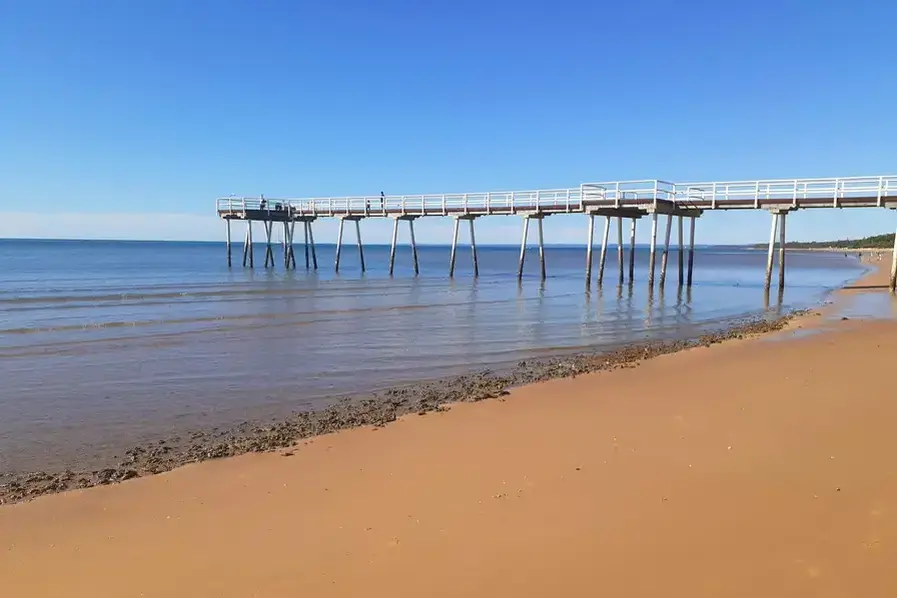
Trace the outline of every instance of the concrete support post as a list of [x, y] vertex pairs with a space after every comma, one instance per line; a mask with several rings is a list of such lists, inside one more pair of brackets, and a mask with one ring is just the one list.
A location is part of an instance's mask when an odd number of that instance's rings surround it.
[[656, 212], [652, 212], [652, 224], [650, 244], [649, 259], [648, 286], [653, 288], [656, 257], [657, 225], [657, 220], [658, 216]]
[[777, 226], [779, 217], [777, 213], [772, 213], [769, 243], [768, 248], [765, 282], [765, 290], [769, 290], [771, 286], [771, 282], [774, 254], [774, 250], [776, 238]]
[[634, 278], [635, 259], [636, 243], [636, 229], [637, 221], [636, 217], [631, 219], [630, 234], [630, 242], [629, 265], [629, 282], [633, 284]]
[[687, 275], [687, 286], [691, 287], [693, 279], [693, 270], [695, 250], [695, 237], [696, 217], [690, 217], [690, 232], [689, 249]]
[[895, 234], [895, 241], [893, 249], [891, 271], [890, 270], [889, 289], [893, 294], [897, 288], [897, 234]]
[[252, 222], [247, 220], [247, 228], [244, 243], [243, 256], [242, 263], [243, 267], [246, 267], [248, 262], [251, 268], [252, 266]]
[[677, 223], [678, 231], [678, 251], [677, 255], [678, 261], [678, 283], [679, 287], [684, 286], [685, 269], [684, 268], [684, 241], [683, 216], [679, 215]]
[[599, 258], [599, 263], [597, 283], [600, 287], [603, 283], [603, 277], [608, 245], [610, 226], [611, 221], [609, 216], [605, 218], [605, 224], [602, 239], [602, 243]]
[[344, 228], [344, 224], [345, 220], [341, 217], [339, 220], [337, 242], [335, 256], [335, 270], [337, 273], [339, 272], [342, 243]]
[[266, 239], [265, 267], [274, 266], [274, 260], [273, 251], [271, 243], [272, 237], [273, 221], [265, 221], [264, 224]]
[[296, 266], [295, 258], [294, 245], [294, 241], [295, 221], [290, 221], [288, 229], [288, 240], [287, 244], [288, 260], [288, 268], [291, 268], [295, 270]]
[[364, 257], [363, 244], [361, 235], [360, 224], [360, 219], [356, 219], [355, 223], [357, 242], [359, 255], [361, 271], [363, 273], [366, 271]]
[[226, 218], [226, 250], [227, 266], [231, 268], [232, 262], [232, 254], [231, 231], [231, 220]]
[[419, 275], [419, 269], [418, 254], [416, 244], [414, 226], [414, 219], [412, 218], [408, 220], [409, 225], [412, 255], [413, 267], [415, 276]]
[[544, 280], [546, 279], [546, 271], [544, 247], [543, 228], [543, 218], [539, 217], [537, 221], [538, 230], [539, 252], [541, 275], [541, 279]]
[[391, 240], [390, 252], [389, 259], [389, 275], [392, 276], [394, 271], [394, 265], [396, 252], [397, 240], [399, 224], [399, 219], [395, 217]]
[[617, 239], [618, 285], [622, 285], [624, 281], [624, 260], [623, 237], [623, 217], [616, 217]]
[[478, 259], [475, 235], [475, 231], [474, 218], [470, 218], [469, 220], [470, 238], [472, 259], [472, 263], [474, 272], [474, 277], [478, 277]]
[[522, 279], [525, 260], [526, 248], [529, 223], [529, 217], [524, 217], [523, 224], [523, 229], [518, 268], [518, 280]]
[[786, 243], [786, 212], [782, 212], [780, 215], [779, 248], [779, 289], [783, 289], [785, 285], [785, 265]]
[[303, 222], [304, 243], [304, 247], [305, 267], [307, 271], [310, 266], [310, 257], [309, 234], [309, 224], [307, 221]]
[[665, 283], [668, 261], [669, 247], [671, 236], [672, 222], [673, 216], [668, 214], [665, 231], [664, 248], [662, 253], [661, 266], [661, 271], [659, 285], [662, 289]]
[[588, 221], [587, 243], [586, 252], [586, 287], [590, 288], [592, 268], [592, 258], [594, 235], [594, 215], [588, 214]]
[[[316, 247], [313, 232], [313, 219], [306, 222], [311, 249], [312, 265], [314, 270], [318, 270], [318, 265], [316, 253]], [[293, 263], [293, 267], [295, 268], [295, 256], [293, 255], [292, 259]], [[292, 242], [292, 230], [291, 232], [291, 244]]]
[[[449, 272], [449, 276], [453, 277], [455, 268], [457, 244], [459, 233], [460, 221], [459, 217], [454, 219], [453, 233], [450, 257]], [[395, 240], [395, 228], [393, 238]], [[395, 245], [395, 241], [393, 241], [393, 246]], [[392, 262], [392, 256], [391, 258], [391, 264]]]

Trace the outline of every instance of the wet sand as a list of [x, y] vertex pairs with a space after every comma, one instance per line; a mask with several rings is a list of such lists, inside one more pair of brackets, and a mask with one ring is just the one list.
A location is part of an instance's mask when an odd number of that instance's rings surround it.
[[[20, 596], [596, 596], [897, 596], [897, 439], [892, 432], [897, 415], [891, 363], [897, 353], [897, 322], [843, 320], [824, 313], [795, 320], [785, 331], [667, 354], [642, 362], [516, 388], [501, 398], [400, 417], [385, 428], [367, 426], [301, 441], [295, 448], [210, 461], [118, 484], [58, 494], [0, 508], [0, 594]], [[880, 271], [855, 286], [873, 287], [888, 279]], [[825, 333], [796, 338], [790, 331], [817, 326]]]

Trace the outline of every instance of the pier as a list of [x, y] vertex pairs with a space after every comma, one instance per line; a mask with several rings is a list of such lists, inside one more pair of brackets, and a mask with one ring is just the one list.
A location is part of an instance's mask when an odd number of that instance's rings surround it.
[[[408, 225], [414, 274], [419, 274], [414, 223], [419, 218], [453, 218], [454, 227], [448, 265], [449, 276], [455, 276], [457, 244], [462, 221], [468, 223], [474, 277], [478, 275], [475, 228], [476, 219], [487, 217], [517, 217], [522, 219], [522, 236], [517, 275], [522, 278], [532, 222], [537, 234], [541, 278], [547, 278], [542, 222], [545, 218], [560, 214], [586, 215], [585, 282], [591, 288], [596, 219], [604, 218], [596, 280], [602, 286], [612, 227], [616, 233], [617, 256], [615, 273], [617, 285], [633, 281], [635, 272], [634, 254], [636, 226], [640, 219], [649, 218], [651, 230], [647, 284], [654, 289], [657, 260], [659, 227], [663, 227], [658, 286], [662, 289], [666, 283], [673, 225], [676, 221], [678, 286], [692, 286], [695, 259], [695, 230], [697, 221], [705, 211], [765, 210], [771, 214], [771, 228], [767, 258], [765, 290], [771, 289], [775, 252], [778, 247], [778, 287], [784, 289], [786, 265], [786, 217], [801, 209], [877, 208], [897, 211], [897, 176], [674, 183], [660, 180], [620, 181], [582, 184], [571, 189], [414, 195], [388, 195], [286, 199], [259, 197], [227, 197], [216, 199], [217, 213], [226, 223], [227, 264], [232, 265], [232, 222], [246, 222], [242, 266], [254, 267], [253, 223], [262, 223], [265, 235], [265, 268], [275, 266], [272, 232], [276, 223], [284, 226], [283, 249], [284, 268], [295, 268], [294, 233], [296, 222], [304, 226], [305, 268], [318, 268], [312, 225], [321, 217], [340, 220], [334, 268], [339, 272], [345, 222], [353, 223], [362, 273], [365, 269], [361, 222], [371, 218], [394, 219], [388, 270], [393, 273], [400, 222]], [[897, 285], [897, 241], [896, 237], [890, 279], [892, 293]], [[629, 269], [624, 262], [624, 231], [628, 225]], [[689, 225], [687, 252], [684, 237], [685, 219]]]

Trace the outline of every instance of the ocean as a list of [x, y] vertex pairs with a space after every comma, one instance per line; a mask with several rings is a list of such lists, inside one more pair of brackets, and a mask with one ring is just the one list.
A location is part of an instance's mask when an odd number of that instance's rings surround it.
[[743, 317], [818, 305], [834, 289], [862, 275], [865, 269], [854, 256], [822, 252], [788, 252], [786, 292], [765, 302], [763, 286], [766, 252], [728, 247], [697, 247], [693, 288], [677, 289], [677, 253], [672, 250], [666, 290], [649, 293], [646, 282], [647, 249], [636, 249], [636, 283], [616, 286], [616, 250], [609, 252], [603, 289], [584, 285], [584, 247], [546, 247], [547, 281], [540, 280], [537, 249], [529, 251], [524, 279], [516, 280], [518, 247], [479, 246], [480, 277], [473, 278], [469, 249], [459, 247], [455, 279], [447, 277], [449, 247], [420, 246], [420, 276], [412, 275], [410, 247], [399, 247], [394, 277], [388, 276], [388, 246], [366, 246], [367, 273], [361, 274], [355, 247], [344, 246], [340, 274], [334, 273], [334, 246], [318, 245], [319, 271], [305, 271], [301, 245], [297, 245], [297, 271], [284, 271], [279, 254], [275, 270], [262, 269], [264, 246], [256, 246], [256, 268], [226, 267], [224, 243], [0, 240], [0, 473], [100, 463], [128, 447], [169, 434], [282, 416], [297, 410], [323, 407], [343, 396], [485, 368], [500, 369], [528, 358], [612, 347], [637, 341], [689, 337], [725, 326]]

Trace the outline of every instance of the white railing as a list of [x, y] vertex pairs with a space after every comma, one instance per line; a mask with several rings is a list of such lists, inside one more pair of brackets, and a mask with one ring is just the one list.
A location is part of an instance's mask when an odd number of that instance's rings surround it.
[[520, 191], [421, 195], [334, 197], [293, 199], [233, 197], [219, 198], [216, 203], [219, 213], [241, 214], [245, 217], [247, 211], [264, 210], [274, 212], [287, 210], [297, 216], [412, 216], [461, 214], [480, 215], [536, 212], [559, 213], [583, 212], [588, 206], [649, 208], [657, 206], [658, 202], [672, 202], [684, 207], [710, 209], [761, 208], [771, 204], [816, 207], [839, 207], [851, 205], [851, 200], [864, 199], [862, 205], [884, 205], [885, 200], [897, 201], [897, 176], [860, 177], [678, 183], [657, 180], [622, 181], [582, 184], [579, 188]]

